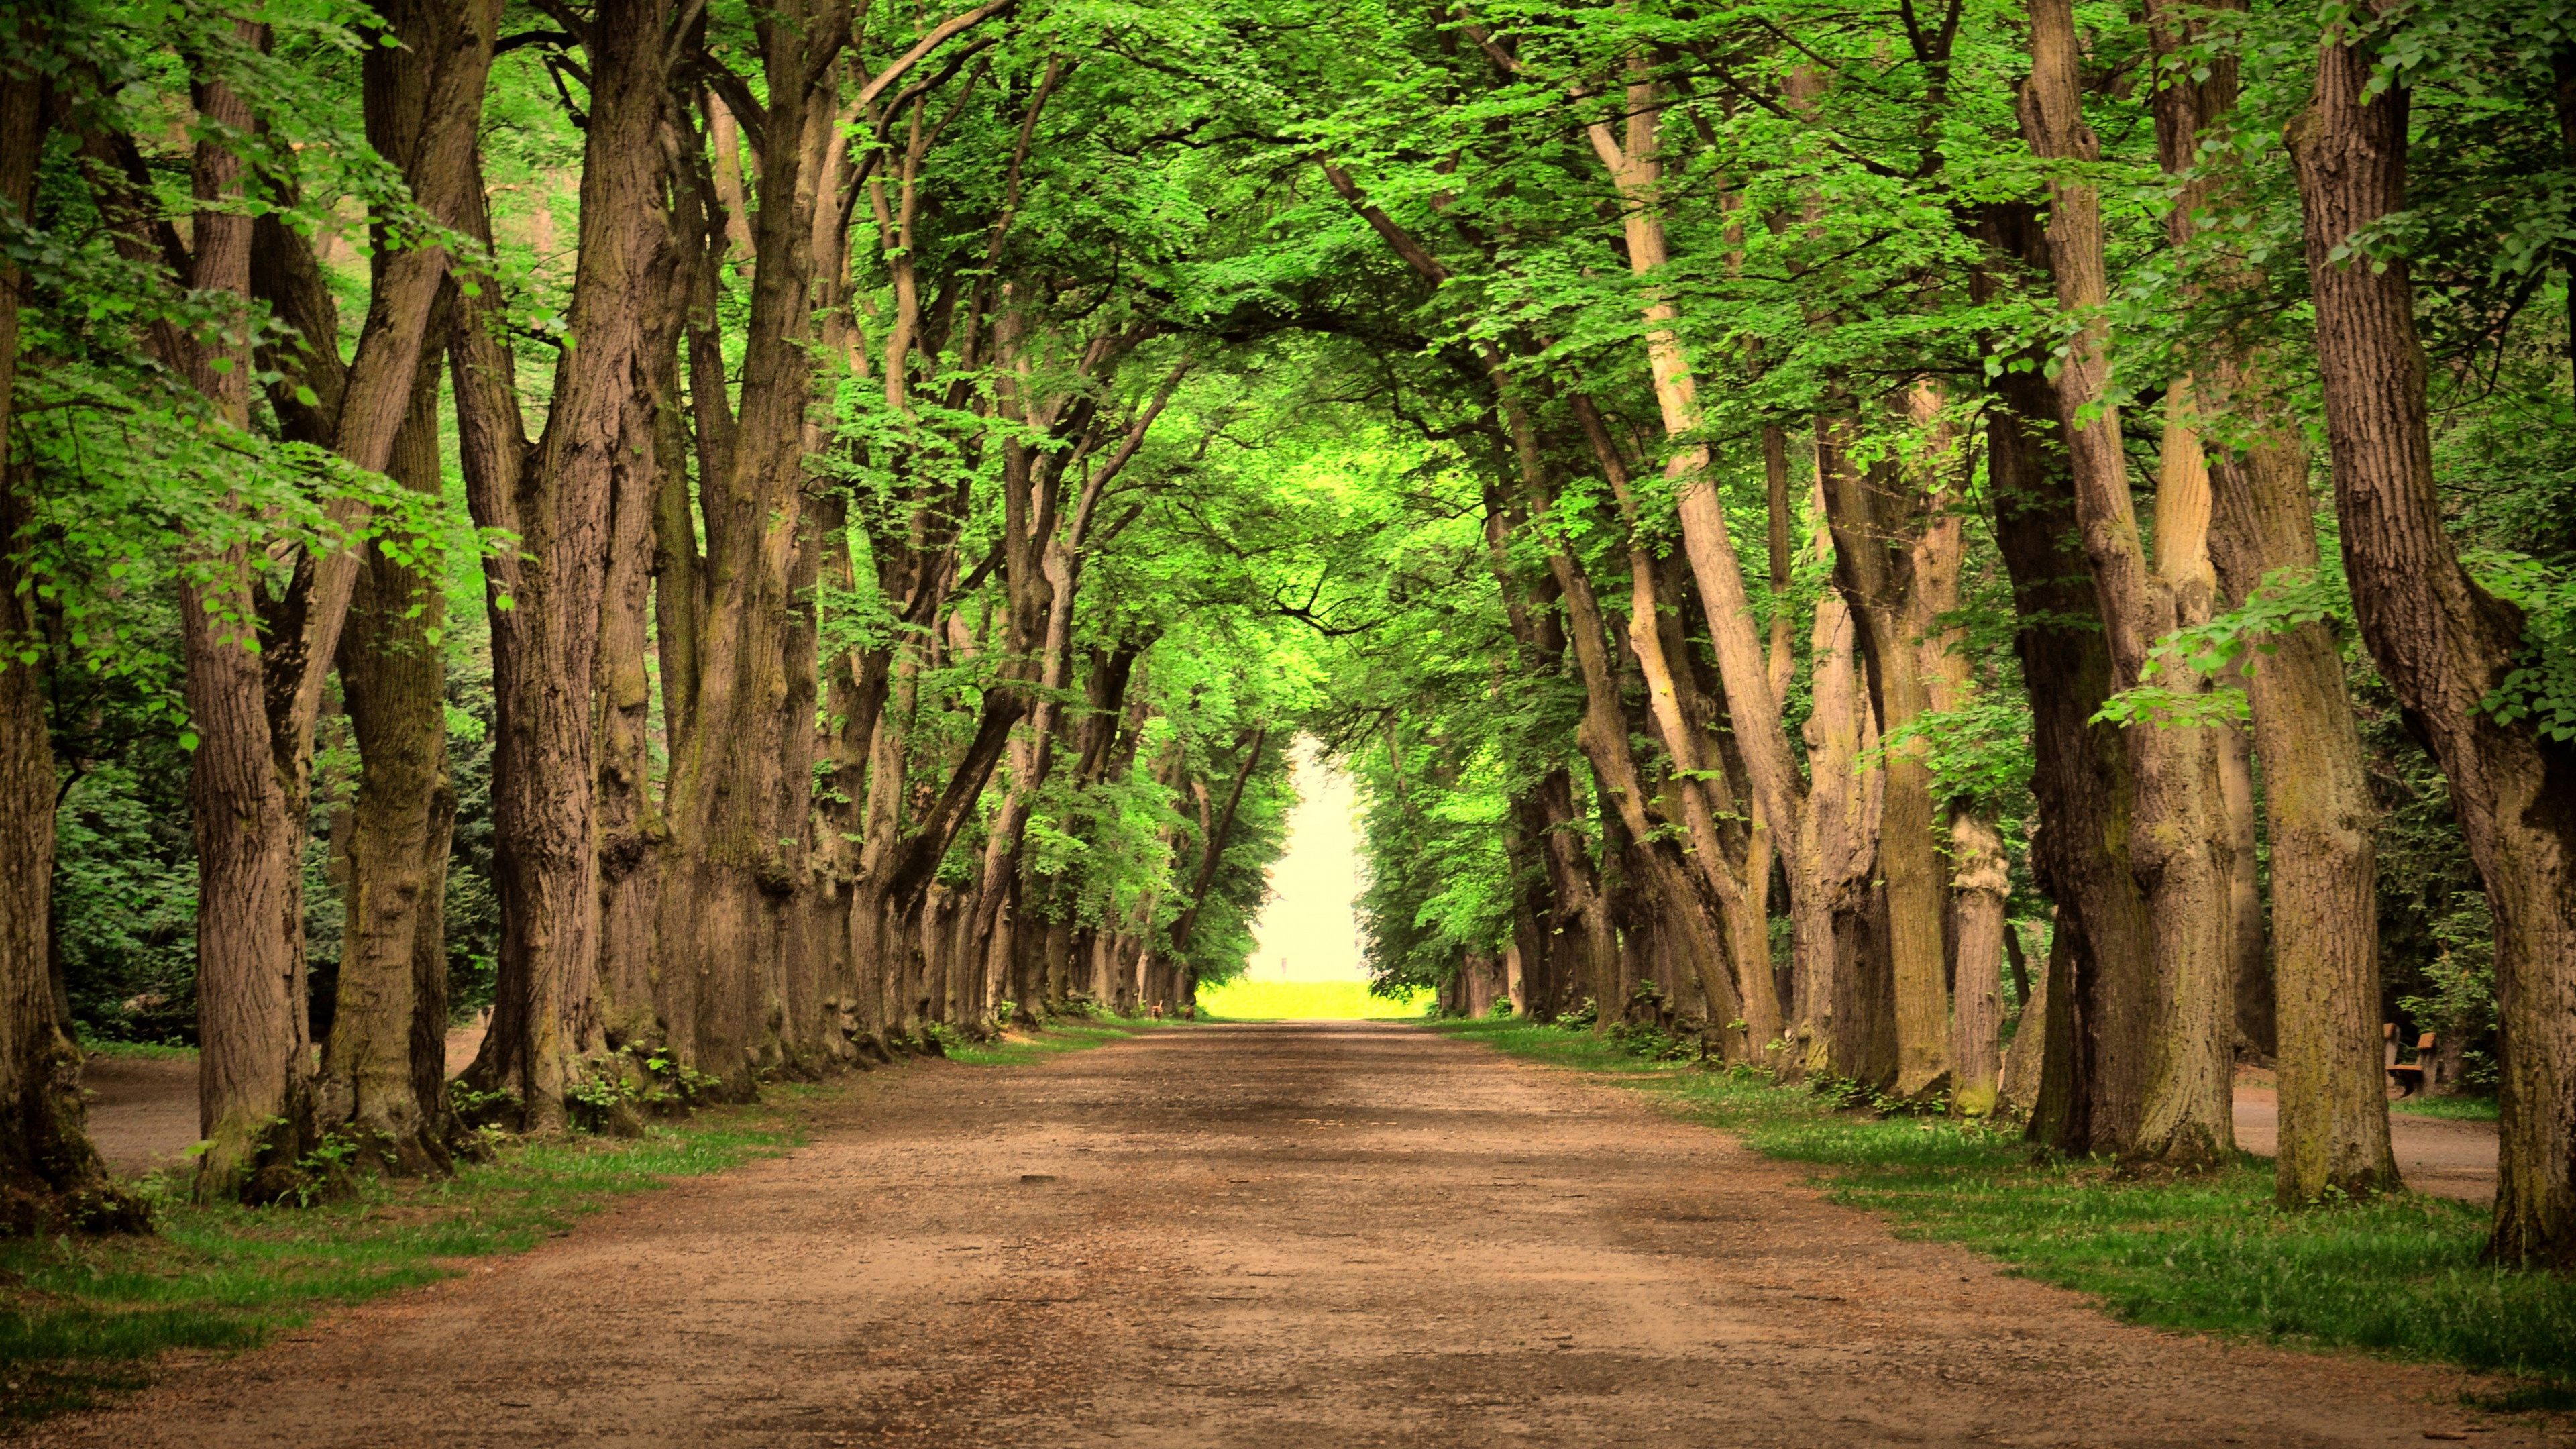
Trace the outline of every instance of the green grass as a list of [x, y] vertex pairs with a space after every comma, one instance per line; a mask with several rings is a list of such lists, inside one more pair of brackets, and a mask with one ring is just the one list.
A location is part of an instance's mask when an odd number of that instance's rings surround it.
[[1441, 1024], [1439, 1029], [1545, 1062], [1617, 1075], [1625, 1084], [1655, 1093], [1689, 1118], [1730, 1131], [1767, 1156], [1813, 1165], [1832, 1199], [1885, 1214], [1902, 1234], [1960, 1243], [2027, 1276], [2094, 1295], [2115, 1315], [2145, 1324], [2290, 1344], [2352, 1348], [2562, 1381], [2576, 1379], [2576, 1279], [2487, 1268], [2478, 1263], [2489, 1214], [2466, 1203], [2411, 1195], [2285, 1214], [2273, 1208], [2270, 1163], [2242, 1154], [2237, 1166], [2206, 1179], [2160, 1184], [2115, 1180], [2106, 1162], [2041, 1160], [2015, 1136], [1948, 1121], [1832, 1111], [1815, 1095], [1685, 1063], [1644, 1061], [1586, 1033], [1505, 1020]]
[[1239, 979], [1200, 987], [1196, 1000], [1202, 1019], [1243, 1021], [1296, 1020], [1417, 1019], [1427, 1014], [1433, 993], [1418, 989], [1402, 1001], [1370, 996], [1367, 983], [1350, 981], [1326, 982], [1258, 981]]
[[2393, 1100], [2388, 1104], [2392, 1112], [2444, 1120], [2494, 1122], [2498, 1120], [2499, 1110], [2497, 1099], [2490, 1097], [2460, 1096], [2446, 1097], [2414, 1096]]

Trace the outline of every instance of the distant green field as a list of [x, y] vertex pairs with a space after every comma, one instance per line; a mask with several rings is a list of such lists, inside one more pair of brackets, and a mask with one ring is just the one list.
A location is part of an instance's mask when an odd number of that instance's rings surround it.
[[1431, 1009], [1432, 992], [1417, 990], [1409, 1000], [1399, 1001], [1370, 996], [1365, 982], [1235, 981], [1200, 987], [1197, 999], [1201, 1016], [1237, 1020], [1389, 1019], [1422, 1017]]

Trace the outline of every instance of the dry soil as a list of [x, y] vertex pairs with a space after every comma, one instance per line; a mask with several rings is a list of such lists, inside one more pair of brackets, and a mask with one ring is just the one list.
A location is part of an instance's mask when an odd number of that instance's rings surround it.
[[183, 1366], [117, 1411], [47, 1425], [39, 1442], [82, 1446], [1011, 1445], [1277, 1449], [1414, 1446], [2250, 1445], [2397, 1445], [2468, 1433], [2488, 1447], [2545, 1443], [2536, 1426], [2470, 1417], [2454, 1406], [2461, 1376], [2429, 1368], [2222, 1344], [2112, 1323], [2075, 1295], [2010, 1277], [1957, 1248], [1894, 1239], [1875, 1218], [1822, 1201], [1799, 1174], [1653, 1109], [1635, 1094], [1409, 1027], [1356, 1022], [1169, 1029], [1018, 1069], [927, 1066], [877, 1078], [831, 1111], [809, 1147], [625, 1204], [537, 1251], [364, 1309], [239, 1358]]

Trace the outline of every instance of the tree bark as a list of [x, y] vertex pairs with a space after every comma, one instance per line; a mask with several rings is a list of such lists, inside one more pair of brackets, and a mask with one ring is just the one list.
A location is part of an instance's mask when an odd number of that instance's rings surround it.
[[[2045, 1071], [2030, 1094], [2015, 1096], [2032, 1140], [2071, 1154], [2115, 1151], [2134, 1134], [2142, 1110], [2152, 982], [2146, 902], [2128, 859], [2135, 785], [2125, 732], [2094, 718], [2112, 690], [2112, 664], [2081, 547], [2058, 396], [2027, 353], [2001, 370], [1987, 430], [1988, 493], [1994, 537], [2012, 583], [2018, 625], [2014, 647], [2033, 712], [2034, 790], [2039, 824], [2030, 848], [2033, 873], [2058, 908], [2050, 961], [2018, 1035], [2015, 1062], [2034, 1061]], [[2045, 268], [2048, 253], [2029, 208], [1996, 204], [1979, 216], [1979, 237], [2004, 265]], [[1971, 279], [1978, 299], [1990, 302], [2002, 291], [1992, 270]]]
[[[1933, 707], [1920, 660], [1915, 622], [1913, 554], [1922, 521], [1900, 470], [1892, 461], [1865, 470], [1848, 462], [1845, 444], [1853, 419], [1823, 416], [1817, 420], [1818, 473], [1834, 549], [1837, 581], [1857, 625], [1855, 639], [1864, 649], [1880, 738], [1913, 724]], [[1930, 1099], [1951, 1083], [1951, 1016], [1944, 935], [1944, 878], [1935, 847], [1932, 782], [1923, 742], [1909, 741], [1880, 751], [1881, 806], [1877, 845], [1878, 871], [1886, 892], [1897, 1061], [1893, 1093], [1908, 1101]]]
[[[1717, 742], [1710, 733], [1712, 709], [1701, 695], [1682, 622], [1680, 569], [1668, 580], [1644, 545], [1627, 464], [1590, 399], [1577, 395], [1570, 402], [1589, 444], [1612, 486], [1628, 541], [1630, 588], [1627, 640], [1644, 680], [1649, 721], [1672, 763], [1661, 793], [1671, 800], [1664, 814], [1679, 817], [1686, 828], [1702, 901], [1682, 897], [1671, 908], [1713, 915], [1721, 922], [1729, 984], [1723, 992], [1703, 985], [1710, 1029], [1719, 1032], [1730, 1060], [1761, 1060], [1782, 1035], [1782, 1019], [1769, 961], [1768, 922], [1752, 883], [1769, 862], [1753, 848], [1756, 832], [1719, 826], [1740, 818]], [[1675, 933], [1685, 960], [1704, 931], [1692, 924]], [[1640, 836], [1640, 848], [1660, 849]]]
[[2495, 960], [2502, 1055], [2499, 1186], [2489, 1257], [2503, 1263], [2576, 1269], [2576, 947], [2576, 752], [2481, 708], [2521, 649], [2523, 619], [2468, 577], [2446, 528], [2430, 450], [2424, 355], [2415, 328], [2410, 275], [2403, 257], [2337, 258], [2356, 233], [2405, 206], [2408, 94], [2402, 84], [2370, 93], [2374, 38], [2336, 26], [2322, 36], [2315, 96], [2288, 135], [2299, 182], [2344, 563], [2363, 637], [2401, 705], [2442, 766], [2471, 856], [2484, 883], [2495, 925]]
[[[2240, 1049], [2268, 1058], [2278, 1052], [2277, 1005], [2269, 928], [2259, 880], [2258, 800], [2253, 767], [2255, 747], [2251, 730], [2240, 726], [2218, 730], [2213, 744], [2232, 851], [2227, 883], [2234, 1006], [2234, 1030]], [[2231, 680], [2219, 687], [2250, 689], [2238, 670], [2229, 670]], [[2221, 466], [2215, 458], [2210, 465], [2214, 480]], [[2231, 587], [2222, 587], [2223, 596], [2238, 597]], [[2213, 531], [2213, 559], [2218, 552]]]
[[2050, 1040], [2049, 981], [2062, 973], [2058, 968], [2060, 955], [2073, 942], [2061, 933], [2052, 938], [2051, 955], [2024, 1001], [2014, 1041], [2003, 1057], [1994, 1115], [2001, 1120], [2033, 1115], [2049, 1074], [2045, 1057]]
[[1951, 821], [1952, 859], [1951, 886], [1955, 903], [1957, 955], [1953, 1035], [1955, 1109], [1970, 1117], [1991, 1115], [1999, 1094], [2002, 969], [2009, 879], [2002, 839], [1989, 820], [1970, 809], [1956, 810]]
[[[115, 1185], [86, 1137], [80, 1079], [82, 1056], [57, 1008], [51, 980], [51, 901], [58, 783], [36, 665], [28, 655], [39, 642], [28, 590], [14, 562], [30, 520], [0, 445], [0, 1222], [14, 1235], [35, 1240], [60, 1230], [145, 1230], [148, 1211]], [[0, 214], [26, 219], [31, 205], [49, 88], [41, 75], [0, 67]], [[15, 267], [0, 262], [0, 444], [10, 436], [12, 394], [19, 355], [21, 277]], [[35, 52], [45, 47], [47, 14], [32, 6], [17, 17], [15, 43]]]
[[[437, 637], [445, 616], [441, 583], [373, 548], [355, 590], [339, 660], [343, 692], [363, 767], [347, 825], [351, 870], [336, 1004], [315, 1088], [319, 1121], [354, 1138], [362, 1159], [386, 1171], [411, 1174], [446, 1170], [443, 987], [437, 994], [437, 1090], [425, 1098], [418, 1089], [417, 1031], [422, 1015], [417, 965], [427, 947], [444, 975], [443, 902], [454, 791], [446, 767], [443, 661]], [[406, 487], [433, 493], [443, 486], [438, 449], [439, 371], [423, 366], [390, 471]]]
[[482, 1091], [508, 1093], [519, 1126], [542, 1132], [566, 1125], [568, 1092], [593, 1073], [606, 1046], [598, 992], [595, 726], [591, 706], [617, 471], [652, 440], [628, 435], [650, 234], [658, 230], [663, 152], [656, 135], [663, 100], [668, 0], [607, 0], [590, 26], [591, 95], [569, 329], [576, 342], [559, 361], [546, 428], [534, 447], [525, 441], [511, 360], [499, 339], [498, 287], [489, 278], [461, 308], [452, 348], [463, 469], [477, 524], [516, 533], [520, 551], [487, 567], [497, 712], [493, 804], [503, 929], [493, 1020], [466, 1079]]
[[[2234, 1150], [2231, 1113], [2233, 982], [2226, 889], [2231, 845], [2208, 728], [2194, 724], [2149, 724], [2128, 730], [2137, 784], [2129, 860], [2151, 907], [2148, 920], [2155, 975], [2144, 1106], [2135, 1136], [2117, 1148], [2133, 1167], [2192, 1172], [2222, 1165]], [[2080, 328], [2056, 374], [2075, 486], [2075, 506], [2119, 688], [2132, 689], [2147, 677], [2151, 642], [2179, 626], [2206, 621], [2214, 590], [2206, 554], [2207, 485], [2185, 383], [2168, 390], [2168, 426], [2158, 493], [2156, 555], [2151, 568], [2134, 513], [2116, 412], [2107, 398], [2109, 367], [2101, 312], [2108, 295], [2099, 195], [2089, 181], [2065, 177], [2051, 182], [2047, 246], [2059, 306]], [[2032, 0], [2029, 6], [2033, 71], [2022, 97], [2023, 130], [2041, 158], [2080, 165], [2098, 159], [2099, 146], [2082, 115], [2078, 37], [2069, 0]], [[2169, 661], [2166, 686], [2185, 693], [2205, 692], [2208, 681]]]

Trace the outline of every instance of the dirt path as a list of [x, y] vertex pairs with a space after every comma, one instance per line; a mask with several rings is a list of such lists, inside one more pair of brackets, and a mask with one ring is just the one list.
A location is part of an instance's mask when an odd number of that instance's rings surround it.
[[[2008, 1277], [1958, 1249], [1895, 1240], [1870, 1216], [1821, 1202], [1795, 1172], [1652, 1110], [1634, 1095], [1403, 1026], [1320, 1023], [1182, 1028], [1010, 1070], [924, 1067], [865, 1084], [805, 1150], [630, 1203], [531, 1254], [362, 1310], [255, 1354], [180, 1369], [120, 1412], [51, 1425], [40, 1443], [127, 1446], [839, 1445], [1408, 1446], [1786, 1446], [1914, 1444], [2397, 1445], [2461, 1427], [2456, 1375], [2423, 1368], [2222, 1345], [2109, 1323], [2072, 1295]], [[2475, 1438], [2490, 1447], [2544, 1442], [2508, 1423]]]
[[[90, 1090], [89, 1132], [111, 1169], [128, 1178], [180, 1161], [197, 1138], [197, 1071], [194, 1059], [171, 1060], [95, 1057], [84, 1068], [84, 1085]], [[2391, 1114], [2392, 1145], [2411, 1189], [2484, 1204], [2494, 1200], [2497, 1166], [2496, 1130], [2492, 1123], [2455, 1121]], [[2234, 1088], [2234, 1125], [2240, 1148], [2269, 1157], [2277, 1153], [2277, 1098], [2267, 1075], [2241, 1070]], [[485, 1029], [480, 1020], [449, 1035], [447, 1057], [451, 1076], [471, 1063]]]
[[[2497, 1128], [2492, 1122], [2430, 1118], [2392, 1111], [2389, 1116], [2391, 1145], [2405, 1184], [2410, 1190], [2482, 1204], [2492, 1204], [2497, 1184], [2499, 1150]], [[2277, 1091], [2269, 1086], [2250, 1086], [2240, 1080], [2233, 1089], [2233, 1119], [2239, 1149], [2264, 1156], [2276, 1156], [2279, 1130]]]
[[[200, 1139], [198, 1065], [196, 1057], [142, 1058], [99, 1054], [84, 1063], [81, 1082], [88, 1095], [87, 1126], [89, 1138], [113, 1173], [130, 1178], [184, 1161], [187, 1149]], [[486, 1022], [478, 1021], [450, 1033], [447, 1042], [447, 1069], [451, 1076], [470, 1064], [483, 1038]]]

